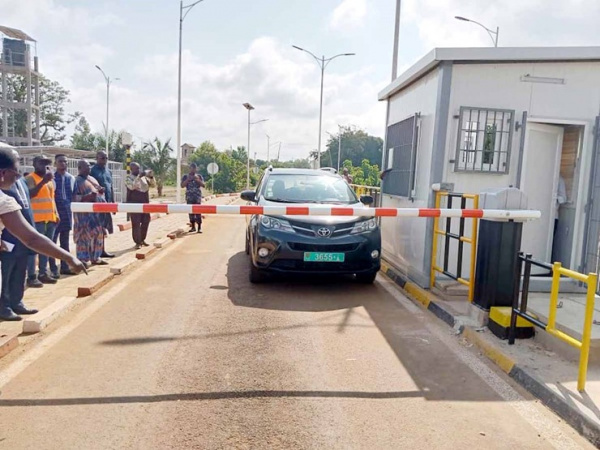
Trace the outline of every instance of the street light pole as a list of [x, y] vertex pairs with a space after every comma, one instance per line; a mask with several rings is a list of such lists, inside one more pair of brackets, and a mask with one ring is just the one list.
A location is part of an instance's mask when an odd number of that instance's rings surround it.
[[322, 119], [323, 107], [324, 76], [325, 69], [330, 62], [334, 59], [338, 57], [345, 56], [354, 56], [356, 53], [347, 53], [339, 54], [329, 58], [325, 58], [325, 55], [320, 58], [316, 56], [311, 52], [307, 50], [294, 45], [292, 47], [296, 49], [307, 53], [311, 55], [316, 61], [319, 65], [321, 69], [320, 101], [319, 120], [319, 134], [318, 138], [317, 159], [317, 168], [320, 168], [321, 150]]
[[[105, 151], [108, 158], [109, 150], [109, 142], [108, 138], [109, 132], [109, 113], [110, 91], [110, 86], [112, 82], [110, 78], [105, 73], [98, 65], [94, 66], [101, 72], [106, 82], [107, 88], [106, 112], [106, 116], [105, 139]], [[119, 80], [119, 78], [115, 78], [115, 80]]]
[[338, 174], [340, 170], [341, 154], [341, 127], [342, 126], [338, 125], [338, 157], [337, 168]]
[[267, 166], [269, 165], [270, 159], [270, 137], [267, 133], [266, 138], [267, 136]]
[[462, 21], [474, 23], [474, 24], [478, 25], [486, 30], [491, 39], [494, 44], [494, 47], [498, 47], [499, 27], [497, 26], [495, 32], [482, 24], [476, 21], [460, 16], [455, 16], [455, 19]]
[[251, 110], [255, 109], [252, 105], [248, 103], [244, 103], [243, 106], [247, 109], [248, 113], [248, 121], [247, 130], [248, 134], [247, 139], [248, 143], [247, 144], [247, 178], [246, 189], [249, 190], [250, 188], [250, 138], [251, 116]]
[[198, 0], [190, 5], [184, 6], [183, 4], [183, 0], [180, 0], [180, 7], [179, 30], [178, 72], [178, 95], [177, 118], [177, 195], [176, 193], [177, 203], [180, 203], [181, 199], [181, 140], [181, 105], [182, 83], [182, 35], [184, 19], [194, 6], [204, 0]]

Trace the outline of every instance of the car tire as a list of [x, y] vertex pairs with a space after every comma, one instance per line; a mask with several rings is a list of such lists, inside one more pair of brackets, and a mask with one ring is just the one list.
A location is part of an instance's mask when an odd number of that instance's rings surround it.
[[374, 271], [372, 272], [356, 274], [356, 280], [361, 284], [373, 284], [376, 278], [377, 272], [378, 271]]
[[245, 251], [248, 256], [250, 253], [250, 246], [248, 234], [246, 234], [245, 247]]
[[265, 282], [267, 277], [266, 273], [262, 270], [255, 267], [251, 259], [250, 260], [250, 264], [249, 279], [250, 283], [255, 284], [257, 284]]

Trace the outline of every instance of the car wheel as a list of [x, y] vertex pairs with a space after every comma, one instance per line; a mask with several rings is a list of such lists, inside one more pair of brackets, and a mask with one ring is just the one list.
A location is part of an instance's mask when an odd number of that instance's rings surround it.
[[250, 246], [248, 234], [246, 234], [245, 249], [246, 254], [249, 255], [250, 253]]
[[251, 259], [250, 260], [250, 264], [249, 281], [254, 284], [263, 283], [266, 279], [267, 276], [264, 270], [259, 269], [255, 267]]
[[375, 280], [377, 273], [377, 271], [373, 271], [375, 272], [370, 272], [366, 273], [356, 274], [356, 281], [362, 284], [373, 284]]

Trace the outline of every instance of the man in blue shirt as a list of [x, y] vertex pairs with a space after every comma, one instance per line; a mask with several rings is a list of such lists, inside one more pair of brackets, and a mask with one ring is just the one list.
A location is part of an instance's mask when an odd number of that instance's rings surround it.
[[[0, 297], [0, 320], [13, 321], [23, 320], [20, 315], [37, 313], [37, 310], [27, 308], [23, 303], [24, 290], [27, 273], [28, 258], [35, 253], [30, 250], [8, 231], [4, 229], [1, 236], [3, 250], [0, 254], [2, 281]], [[24, 218], [30, 225], [34, 226], [33, 214], [32, 212], [28, 187], [21, 177], [9, 190], [2, 190], [5, 194], [14, 198], [21, 207], [21, 212]]]
[[[112, 203], [114, 202], [112, 173], [107, 166], [108, 160], [107, 154], [103, 151], [99, 151], [97, 154], [96, 164], [91, 168], [90, 175], [95, 178], [104, 189], [105, 193], [104, 195], [107, 203]], [[113, 233], [113, 227], [112, 218], [110, 212], [101, 214], [105, 229], [111, 234]], [[105, 249], [100, 257], [107, 258], [111, 258], [115, 256], [114, 254], [107, 253]]]
[[[69, 242], [70, 232], [72, 228], [72, 216], [71, 207], [75, 177], [67, 171], [67, 159], [66, 155], [60, 154], [55, 156], [55, 162], [56, 170], [54, 174], [55, 192], [55, 201], [60, 221], [56, 228], [53, 239], [54, 242], [60, 241], [60, 247], [69, 253]], [[60, 273], [55, 259], [50, 258], [49, 261], [51, 273], [53, 278], [60, 278], [60, 275], [75, 275], [63, 260], [60, 264]]]

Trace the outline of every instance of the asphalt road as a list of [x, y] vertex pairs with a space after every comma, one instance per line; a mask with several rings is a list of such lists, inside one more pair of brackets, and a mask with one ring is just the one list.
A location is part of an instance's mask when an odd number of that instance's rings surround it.
[[218, 216], [207, 219], [204, 234], [185, 237], [121, 281], [28, 348], [18, 359], [0, 364], [0, 448], [27, 449], [304, 448], [424, 449], [443, 448], [593, 448], [549, 411], [516, 388], [453, 335], [450, 329], [406, 300], [392, 284], [381, 277], [373, 286], [358, 285], [347, 279], [291, 279], [253, 287], [248, 281], [248, 262], [244, 250], [244, 217]]

